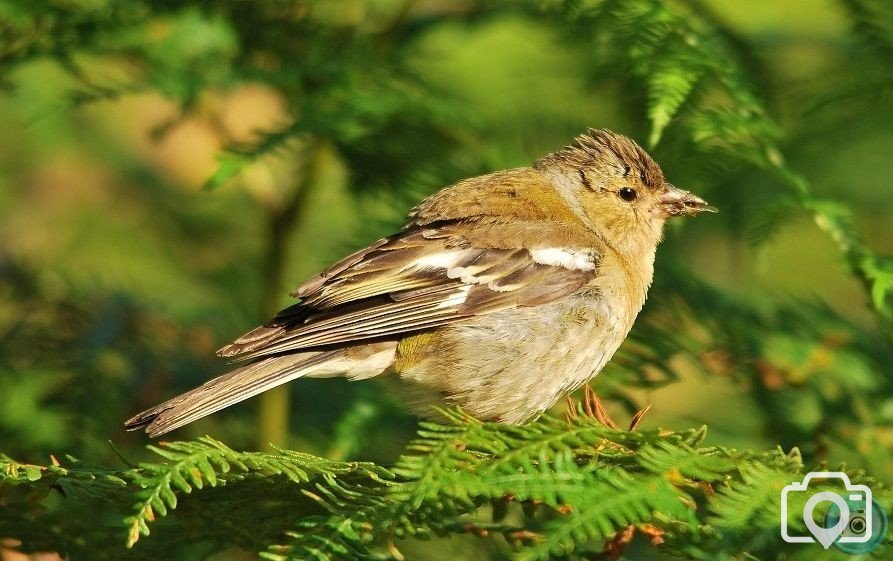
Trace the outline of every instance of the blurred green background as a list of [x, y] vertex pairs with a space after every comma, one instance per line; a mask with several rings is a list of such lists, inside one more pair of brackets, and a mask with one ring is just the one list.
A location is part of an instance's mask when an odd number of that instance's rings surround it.
[[[394, 231], [409, 208], [428, 193], [461, 178], [530, 163], [591, 127], [608, 127], [648, 144], [660, 119], [654, 104], [665, 94], [679, 97], [652, 152], [673, 183], [698, 193], [721, 211], [674, 225], [659, 251], [656, 285], [630, 340], [594, 385], [622, 425], [635, 409], [654, 404], [642, 426], [678, 429], [708, 423], [711, 442], [742, 447], [799, 446], [812, 462], [846, 462], [893, 481], [893, 402], [888, 298], [881, 280], [867, 291], [838, 243], [822, 225], [821, 212], [850, 217], [867, 250], [855, 260], [893, 253], [893, 61], [888, 3], [834, 0], [525, 3], [464, 1], [228, 2], [117, 2], [110, 0], [0, 3], [0, 349], [0, 450], [21, 461], [45, 462], [48, 454], [72, 454], [93, 463], [117, 463], [109, 439], [129, 457], [142, 458], [145, 435], [122, 432], [123, 419], [227, 369], [213, 351], [289, 303], [287, 292], [346, 252]], [[270, 398], [250, 400], [178, 431], [178, 440], [209, 433], [237, 449], [263, 446], [269, 441], [323, 455], [391, 462], [414, 432], [416, 420], [390, 401], [375, 381], [311, 380], [290, 384], [286, 418]], [[714, 144], [696, 133], [704, 107], [728, 107], [758, 121], [748, 138], [765, 133], [810, 188], [809, 205], [771, 164], [776, 153]], [[660, 83], [662, 48], [650, 59], [633, 48], [675, 24], [663, 13], [674, 14], [694, 30]], [[274, 417], [258, 425], [259, 407]]]

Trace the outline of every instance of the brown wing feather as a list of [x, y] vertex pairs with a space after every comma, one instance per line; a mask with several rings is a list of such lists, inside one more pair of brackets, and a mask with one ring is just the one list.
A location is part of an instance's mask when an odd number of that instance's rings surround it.
[[346, 258], [300, 286], [293, 294], [302, 298], [301, 302], [281, 312], [269, 323], [253, 330], [218, 352], [222, 356], [252, 359], [299, 350], [324, 348], [355, 341], [385, 338], [432, 328], [510, 307], [539, 305], [565, 296], [579, 289], [596, 275], [596, 256], [578, 266], [537, 262], [531, 250], [525, 247], [504, 249], [477, 247], [461, 233], [474, 226], [468, 224], [452, 224], [434, 228], [413, 228], [378, 242]]

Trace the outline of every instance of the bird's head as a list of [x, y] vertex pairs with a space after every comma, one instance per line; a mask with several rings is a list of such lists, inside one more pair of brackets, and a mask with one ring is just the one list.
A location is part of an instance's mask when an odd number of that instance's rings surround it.
[[662, 170], [646, 152], [631, 139], [607, 130], [590, 129], [587, 134], [581, 135], [571, 144], [539, 160], [534, 167], [546, 175], [581, 221], [614, 248], [624, 253], [652, 255], [662, 236], [664, 223], [670, 217], [693, 215], [706, 211], [716, 212], [704, 200], [665, 181]]

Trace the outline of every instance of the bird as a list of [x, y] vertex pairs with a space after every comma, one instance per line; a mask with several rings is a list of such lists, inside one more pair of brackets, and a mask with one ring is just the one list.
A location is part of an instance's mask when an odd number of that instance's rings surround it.
[[569, 144], [539, 159], [533, 165], [461, 180], [434, 193], [412, 209], [401, 230], [345, 257], [299, 286], [291, 295], [299, 300], [216, 353], [241, 364], [233, 370], [130, 418], [125, 424], [127, 430], [144, 429], [151, 437], [161, 435], [294, 379], [344, 376], [351, 380], [385, 379], [400, 403], [428, 418], [440, 407], [460, 407], [468, 415], [484, 420], [518, 425], [536, 417], [565, 395], [589, 381], [603, 368], [627, 336], [645, 302], [653, 278], [655, 253], [668, 219], [716, 210], [698, 197], [667, 182], [659, 165], [634, 140], [608, 129], [589, 129]]

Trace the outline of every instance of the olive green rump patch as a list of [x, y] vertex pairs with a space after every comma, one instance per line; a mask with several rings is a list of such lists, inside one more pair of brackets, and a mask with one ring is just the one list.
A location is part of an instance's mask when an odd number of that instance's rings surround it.
[[393, 368], [397, 372], [403, 372], [418, 364], [428, 356], [435, 340], [437, 336], [434, 332], [422, 332], [402, 339], [397, 346]]

